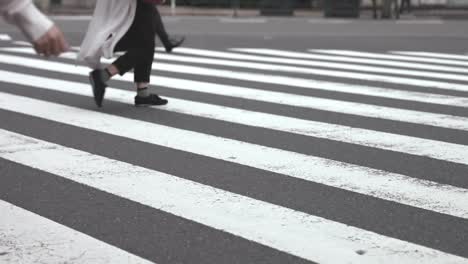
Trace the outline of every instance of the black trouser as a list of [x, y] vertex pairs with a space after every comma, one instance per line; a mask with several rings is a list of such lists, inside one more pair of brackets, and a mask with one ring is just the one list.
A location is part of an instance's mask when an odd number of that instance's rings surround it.
[[165, 29], [161, 16], [158, 9], [155, 4], [154, 10], [155, 8], [155, 13], [154, 24], [156, 33], [163, 44], [164, 46], [168, 46], [172, 43], [170, 43], [168, 34]]
[[149, 83], [155, 49], [155, 34], [156, 30], [154, 21], [155, 17], [154, 6], [150, 4], [144, 3], [140, 0], [137, 0], [137, 6], [134, 20], [131, 26], [127, 32], [117, 44], [114, 51], [125, 51], [127, 52], [112, 63], [119, 70], [119, 74], [122, 75], [131, 70], [134, 69], [134, 82], [144, 82]]

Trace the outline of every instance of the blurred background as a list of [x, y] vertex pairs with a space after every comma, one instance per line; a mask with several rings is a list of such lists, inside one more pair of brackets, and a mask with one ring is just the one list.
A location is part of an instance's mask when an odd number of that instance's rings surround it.
[[[468, 8], [468, 0], [167, 0], [167, 3], [161, 8], [161, 12], [166, 15], [170, 14], [189, 15], [210, 15], [243, 16], [272, 15], [295, 16], [314, 16], [337, 17], [359, 17], [370, 11], [372, 16], [374, 10], [379, 12], [375, 16], [375, 18], [399, 18], [399, 14], [406, 13], [424, 14], [438, 16], [446, 16], [453, 18], [467, 18]], [[91, 13], [96, 0], [35, 0], [36, 4], [45, 11], [51, 13], [80, 14]]]

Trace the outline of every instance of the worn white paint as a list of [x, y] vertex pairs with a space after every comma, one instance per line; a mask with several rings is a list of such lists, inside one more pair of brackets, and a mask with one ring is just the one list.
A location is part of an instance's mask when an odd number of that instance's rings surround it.
[[[399, 121], [411, 123], [442, 127], [463, 130], [468, 130], [468, 118], [448, 115], [411, 110], [407, 110], [389, 107], [343, 101], [332, 99], [327, 99], [315, 97], [295, 95], [285, 93], [264, 91], [257, 89], [246, 89], [236, 86], [224, 86], [225, 88], [229, 87], [229, 90], [219, 90], [220, 86], [216, 85], [211, 86], [207, 85], [203, 87], [192, 87], [185, 85], [179, 85], [185, 81], [175, 79], [173, 83], [160, 83], [156, 78], [151, 82], [155, 85], [162, 85], [179, 89], [195, 90], [228, 96], [238, 97], [243, 99], [263, 101], [275, 103], [291, 105], [299, 107], [329, 111], [354, 115]], [[167, 64], [163, 65], [159, 64], [160, 70], [207, 76], [214, 76], [228, 74], [235, 79], [234, 75], [240, 75], [253, 81], [260, 81], [260, 77], [246, 73], [237, 73], [226, 71], [200, 68], [189, 66]], [[282, 77], [264, 76], [261, 81], [266, 82], [274, 82]], [[288, 85], [288, 78], [283, 78], [284, 85]], [[126, 80], [130, 81], [129, 77], [125, 77]], [[289, 80], [290, 84], [294, 80]], [[212, 89], [216, 87], [218, 90]]]
[[[210, 76], [210, 74], [223, 78], [233, 78], [243, 80], [284, 85], [309, 89], [331, 91], [372, 96], [402, 100], [445, 105], [463, 107], [468, 107], [468, 99], [462, 97], [400, 90], [361, 85], [323, 81], [283, 76], [269, 76], [240, 72], [235, 72], [195, 67], [191, 67], [187, 70], [194, 70], [198, 71], [189, 73], [199, 73], [205, 76]], [[159, 79], [154, 85], [163, 85], [169, 87], [180, 80], [185, 83], [189, 83], [189, 80], [179, 79], [170, 79], [163, 77], [152, 76], [152, 79]], [[215, 84], [196, 81], [182, 89], [191, 89], [198, 92], [206, 86], [210, 87]], [[30, 54], [34, 53], [33, 49], [23, 48], [0, 48], [0, 51], [15, 53]], [[274, 93], [275, 97], [280, 95], [281, 99], [275, 99], [282, 103], [285, 101], [283, 97], [287, 99], [294, 95], [283, 93]], [[77, 55], [74, 53], [63, 53], [60, 58], [74, 59]], [[219, 85], [219, 90], [225, 90], [222, 88], [230, 88], [227, 90], [242, 88], [228, 85]], [[37, 63], [42, 64], [49, 70], [57, 70], [55, 68], [47, 68], [49, 64], [37, 60]], [[152, 66], [156, 69], [164, 70], [159, 62]], [[182, 73], [181, 69], [179, 71], [171, 64], [163, 64], [171, 66], [169, 69]], [[35, 67], [36, 63], [32, 65], [22, 63], [21, 66]], [[17, 60], [13, 60], [9, 63], [15, 63]], [[79, 72], [84, 74], [85, 70]], [[161, 77], [168, 82], [161, 80]], [[19, 64], [23, 61], [19, 59]], [[187, 69], [186, 65], [183, 69]]]
[[431, 63], [438, 64], [442, 64], [464, 66], [468, 66], [468, 62], [461, 61], [457, 60], [453, 60], [436, 58], [429, 58], [412, 56], [408, 56], [389, 54], [384, 54], [360, 51], [340, 50], [313, 49], [310, 50], [310, 52], [329, 54], [342, 56], [361, 57], [379, 59], [384, 59], [402, 61], [411, 61]]
[[86, 15], [54, 15], [49, 17], [55, 21], [90, 21], [92, 18], [92, 16]]
[[[194, 221], [309, 260], [321, 263], [338, 263], [344, 260], [348, 263], [425, 263], [468, 263], [466, 259], [407, 242], [387, 237], [368, 231], [243, 196], [159, 172], [54, 144], [2, 130], [0, 130], [0, 157], [66, 178], [133, 201]], [[360, 249], [366, 253], [362, 255], [357, 254]], [[59, 158], [60, 162], [50, 162]]]
[[31, 47], [32, 45], [31, 43], [24, 41], [15, 41], [11, 44], [23, 46], [27, 46]]
[[[468, 82], [468, 76], [459, 74], [444, 73], [412, 70], [359, 65], [357, 64], [348, 64], [328, 62], [310, 61], [306, 63], [318, 67], [340, 69], [338, 70], [326, 70], [319, 68], [289, 66], [252, 62], [236, 61], [242, 59], [237, 57], [246, 56], [258, 57], [257, 61], [274, 60], [278, 60], [275, 58], [266, 58], [261, 56], [257, 56], [236, 54], [226, 55], [216, 55], [216, 57], [222, 57], [225, 59], [215, 59], [185, 56], [172, 55], [159, 53], [156, 59], [179, 62], [234, 67], [269, 71], [308, 74], [344, 78], [402, 84], [416, 86], [423, 86], [444, 89], [450, 89], [453, 84], [437, 81], [433, 81], [421, 79], [412, 79], [404, 77], [397, 77], [393, 76], [354, 72], [359, 71], [375, 73], [388, 74], [416, 77], [431, 78], [454, 81], [459, 81]], [[214, 56], [215, 51], [207, 51], [206, 54], [212, 54], [209, 56]], [[468, 85], [464, 85], [465, 89], [468, 89]], [[289, 60], [287, 59], [278, 59], [281, 60]]]
[[[457, 74], [424, 71], [405, 69], [400, 69], [385, 67], [368, 66], [357, 64], [329, 62], [310, 60], [302, 60], [286, 58], [270, 57], [216, 51], [188, 48], [178, 48], [176, 54], [182, 53], [191, 55], [229, 59], [229, 64], [224, 60], [199, 58], [186, 56], [179, 56], [164, 54], [158, 54], [155, 59], [164, 59], [172, 61], [178, 61], [195, 63], [221, 65], [250, 68], [254, 68], [274, 71], [302, 73], [324, 75], [339, 77], [345, 77], [352, 76], [357, 73], [344, 72], [340, 71], [341, 75], [336, 74], [336, 72], [324, 71], [320, 69], [289, 66], [285, 66], [274, 64], [263, 64], [239, 62], [234, 62], [231, 60], [243, 60], [284, 64], [289, 64], [336, 69], [352, 71], [360, 71], [372, 73], [377, 73], [403, 75], [410, 76], [435, 78], [451, 80], [468, 81], [468, 76]], [[374, 80], [378, 77], [370, 77], [366, 78], [361, 75], [357, 75], [356, 79]], [[388, 77], [382, 75], [379, 79], [384, 80]], [[467, 73], [468, 69], [464, 69], [463, 73]]]
[[[132, 264], [148, 264], [153, 263], [79, 232], [4, 201], [0, 200], [0, 263], [11, 264], [50, 264], [55, 263], [92, 264], [107, 264], [111, 263]], [[27, 153], [20, 150], [22, 143], [25, 148], [33, 146], [37, 147], [40, 143], [34, 139], [25, 137], [21, 135], [10, 133], [4, 130], [0, 130], [0, 157], [4, 156], [6, 151], [13, 149], [12, 151], [26, 159], [28, 158]], [[41, 149], [36, 149], [37, 153]]]
[[0, 34], [0, 41], [11, 41], [11, 37], [7, 34]]
[[184, 130], [161, 125], [82, 109], [4, 93], [0, 93], [0, 109], [16, 112], [31, 116], [97, 131], [109, 134], [175, 149], [268, 171], [323, 184], [412, 206], [468, 219], [468, 190], [460, 188], [369, 168], [268, 147], [230, 139]]
[[327, 19], [321, 18], [319, 19], [308, 19], [308, 23], [319, 24], [349, 24], [354, 22], [354, 20], [350, 19], [333, 19], [325, 18]]
[[[433, 158], [446, 161], [459, 163], [468, 165], [468, 146], [461, 145], [413, 137], [382, 132], [307, 120], [239, 109], [172, 98], [168, 98], [171, 102], [166, 107], [157, 109], [168, 111], [230, 122], [250, 126], [260, 127], [284, 132], [333, 140], [377, 148]], [[60, 80], [10, 72], [0, 70], [0, 82], [9, 83], [26, 86], [86, 96], [92, 96], [89, 85], [81, 83]], [[106, 100], [110, 100], [133, 105], [134, 92], [120, 90], [108, 87], [106, 91]]]
[[[159, 62], [153, 65], [153, 69], [161, 71], [210, 76], [247, 81], [293, 86], [306, 88], [319, 86], [318, 85], [317, 81], [304, 78], [295, 78], [278, 75], [260, 74], [236, 71], [228, 70], [220, 70], [202, 67], [188, 66], [177, 64], [172, 64]], [[336, 74], [334, 73], [337, 77], [348, 78], [379, 82], [395, 83], [405, 85], [409, 85], [419, 87], [427, 87], [450, 90], [464, 91], [468, 91], [468, 85], [464, 84], [445, 82], [433, 81], [421, 79], [417, 79], [396, 77], [388, 77], [369, 79], [365, 76], [361, 74], [348, 73], [342, 72], [336, 72]], [[233, 63], [221, 64], [218, 66], [232, 66]], [[265, 69], [271, 70], [275, 70], [275, 67], [265, 67]], [[251, 69], [262, 69], [252, 66]], [[106, 62], [111, 62], [110, 60], [106, 60]]]
[[[326, 70], [315, 68], [309, 68], [271, 64], [247, 62], [219, 59], [213, 59], [194, 57], [170, 55], [159, 53], [156, 58], [165, 60], [199, 64], [236, 67], [243, 68], [268, 71], [302, 73], [309, 74], [371, 81], [392, 83], [422, 87], [427, 87], [454, 90], [468, 91], [468, 85], [455, 83], [400, 77], [362, 73], [347, 71]], [[340, 68], [350, 70], [366, 70], [372, 72], [380, 72], [421, 77], [444, 79], [455, 81], [468, 81], [468, 77], [464, 75], [432, 72], [406, 70], [365, 66], [343, 64]], [[274, 83], [283, 84], [277, 82], [282, 78], [274, 75], [260, 74], [249, 74], [255, 75], [258, 82]], [[153, 68], [162, 71], [179, 72], [170, 64], [158, 62]], [[245, 77], [241, 78], [238, 77], [240, 73], [232, 74], [234, 71], [223, 71], [219, 70], [216, 72], [225, 72], [223, 78], [240, 79], [250, 79]], [[210, 71], [215, 71], [210, 69], [203, 68], [206, 75], [211, 75]], [[296, 78], [300, 81], [308, 81], [308, 79], [304, 79]], [[288, 82], [292, 83], [293, 78], [289, 78]], [[325, 64], [329, 65], [333, 63], [325, 63], [322, 67], [326, 67]], [[103, 60], [105, 62], [112, 62], [113, 60]], [[198, 68], [198, 75], [202, 71]], [[191, 71], [184, 71], [184, 73], [191, 73]], [[186, 66], [192, 68], [198, 67]], [[246, 73], [241, 74], [246, 75]]]
[[267, 19], [263, 18], [221, 18], [220, 17], [219, 22], [224, 23], [245, 24], [262, 24], [268, 22]]
[[396, 20], [395, 22], [396, 24], [407, 25], [439, 25], [444, 24], [444, 21], [440, 19], [411, 19], [407, 20], [401, 19], [403, 20]]
[[314, 54], [302, 52], [287, 51], [271, 49], [263, 49], [241, 48], [232, 48], [233, 51], [248, 53], [271, 56], [295, 58], [303, 60], [305, 59], [316, 60], [321, 60], [345, 62], [387, 66], [395, 67], [419, 69], [426, 70], [447, 72], [468, 73], [468, 68], [464, 67], [455, 67], [451, 66], [437, 65], [426, 63], [422, 63], [398, 61], [391, 60], [385, 59], [377, 59], [353, 57], [339, 56], [318, 54]]
[[439, 58], [448, 59], [459, 60], [463, 60], [467, 61], [468, 60], [468, 56], [466, 55], [450, 54], [446, 53], [426, 52], [420, 52], [400, 51], [392, 51], [391, 53], [402, 55], [416, 56], [427, 57]]
[[[165, 86], [174, 88], [241, 98], [245, 99], [290, 105], [294, 106], [362, 116], [406, 122], [462, 130], [468, 130], [468, 118], [441, 114], [431, 113], [358, 103], [290, 94], [286, 93], [272, 92], [235, 86], [221, 85], [210, 83], [191, 81], [174, 78], [152, 76], [151, 83], [157, 86]], [[59, 72], [83, 75], [87, 75], [88, 69], [81, 66], [73, 66], [68, 64], [0, 54], [0, 62], [23, 66], [50, 70]], [[238, 73], [226, 71], [179, 65], [166, 64], [164, 65], [158, 64], [161, 69], [186, 73], [212, 76], [230, 74], [230, 76], [241, 75], [254, 81], [258, 81], [259, 76], [247, 73]], [[117, 80], [133, 81], [133, 76], [129, 74], [122, 77], [116, 77]], [[264, 81], [274, 81], [274, 76], [268, 78], [264, 77]], [[282, 80], [287, 83], [292, 81], [285, 78]], [[74, 56], [71, 52], [63, 56]]]

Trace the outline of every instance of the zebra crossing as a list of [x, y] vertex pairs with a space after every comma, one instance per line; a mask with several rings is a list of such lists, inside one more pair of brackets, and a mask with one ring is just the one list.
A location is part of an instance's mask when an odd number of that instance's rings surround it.
[[14, 254], [5, 254], [9, 251], [3, 252], [2, 259], [2, 263], [39, 263], [39, 261], [51, 263], [59, 263], [65, 259], [75, 263], [152, 263], [143, 259], [83, 234], [18, 207], [4, 201], [0, 201], [0, 205], [2, 213], [2, 220], [0, 224], [2, 246], [1, 250], [15, 250]]
[[448, 54], [429, 52], [410, 52], [400, 51], [396, 51], [393, 53], [400, 54], [409, 55], [426, 57], [443, 58], [459, 60], [468, 60], [468, 56], [466, 55], [458, 55]]
[[467, 60], [465, 55], [404, 51], [381, 53], [339, 50], [315, 50], [297, 51], [245, 48], [218, 50], [182, 48], [169, 55], [157, 49], [151, 82], [156, 91], [171, 101], [167, 106], [138, 109], [133, 107], [132, 73], [115, 79], [107, 90], [104, 109], [96, 109], [87, 79], [88, 69], [75, 61], [76, 48], [56, 59], [35, 57], [32, 48], [5, 38], [11, 44], [0, 48], [0, 176], [0, 206], [5, 214], [0, 220], [0, 263], [192, 263], [419, 263], [468, 263], [468, 140]]

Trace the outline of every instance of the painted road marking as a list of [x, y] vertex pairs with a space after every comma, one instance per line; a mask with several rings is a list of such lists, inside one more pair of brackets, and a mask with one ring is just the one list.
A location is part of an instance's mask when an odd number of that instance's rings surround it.
[[432, 63], [441, 64], [455, 65], [464, 66], [468, 66], [468, 62], [454, 60], [435, 58], [429, 58], [410, 56], [383, 54], [368, 52], [359, 51], [339, 50], [310, 49], [309, 52], [313, 52], [329, 54], [344, 56], [359, 57], [373, 58], [380, 59], [396, 60], [407, 61], [412, 61]]
[[318, 183], [412, 206], [463, 218], [468, 218], [468, 190], [448, 185], [443, 185], [430, 181], [418, 179], [402, 175], [326, 159], [220, 137], [117, 116], [9, 94], [0, 92], [0, 109], [16, 112], [23, 114], [122, 137], [209, 157], [305, 180]]
[[296, 58], [300, 59], [323, 60], [357, 63], [379, 65], [395, 67], [408, 68], [436, 71], [451, 72], [464, 73], [468, 73], [468, 68], [464, 67], [456, 67], [439, 65], [418, 63], [410, 62], [404, 62], [380, 59], [373, 59], [353, 57], [339, 56], [335, 56], [316, 54], [307, 53], [303, 52], [298, 52], [286, 51], [270, 49], [260, 49], [238, 48], [232, 48], [233, 51], [256, 54], [263, 55], [283, 57]]
[[[389, 133], [312, 121], [307, 120], [251, 111], [173, 98], [168, 98], [171, 103], [163, 108], [157, 107], [157, 109], [224, 121], [250, 126], [260, 127], [284, 132], [333, 140], [410, 154], [429, 157], [436, 159], [468, 165], [468, 146]], [[0, 70], [0, 82], [16, 84], [91, 97], [88, 84], [73, 82], [3, 71]], [[106, 92], [106, 99], [127, 104], [133, 105], [134, 92], [107, 87]]]
[[[323, 81], [319, 80], [273, 75], [258, 74], [243, 72], [237, 72], [196, 67], [191, 67], [190, 69], [206, 76], [211, 76], [211, 74], [217, 77], [244, 80], [248, 81], [268, 83], [318, 90], [323, 90], [380, 97], [389, 98], [407, 101], [412, 101], [437, 104], [464, 107], [468, 107], [468, 101], [464, 98], [453, 96], [409, 91], [399, 90], [363, 85], [357, 85], [344, 83]], [[25, 54], [34, 54], [33, 50], [29, 48], [0, 48], [0, 51]], [[178, 70], [173, 65], [165, 64], [163, 65], [169, 65], [169, 69], [164, 69], [159, 62], [153, 65], [154, 69], [165, 70]], [[72, 59], [76, 59], [76, 53], [63, 53], [60, 58]], [[468, 86], [464, 86], [459, 89], [468, 89]], [[104, 62], [111, 62], [104, 59]], [[195, 84], [200, 84], [203, 82], [198, 82]], [[206, 83], [208, 86], [213, 84]], [[154, 55], [157, 58], [159, 54]], [[187, 72], [192, 74], [193, 72]]]
[[464, 55], [450, 54], [445, 53], [425, 52], [417, 52], [399, 51], [392, 51], [391, 53], [414, 56], [429, 57], [440, 58], [447, 59], [464, 60], [468, 60], [468, 56]]
[[[152, 263], [118, 248], [45, 218], [4, 201], [0, 200], [0, 211], [2, 215], [0, 219], [0, 263], [63, 263], [86, 264], [92, 263], [101, 264], [115, 263], [146, 264]], [[0, 129], [0, 133], [1, 151], [11, 147], [16, 148], [10, 144], [26, 142], [27, 138], [22, 135], [10, 133]], [[26, 144], [33, 149], [42, 143], [34, 140], [35, 146], [31, 146], [31, 140]], [[20, 156], [21, 150], [15, 149]], [[0, 157], [3, 157], [4, 153], [0, 153]], [[41, 151], [36, 148], [36, 152]]]
[[[165, 86], [173, 88], [196, 91], [253, 100], [283, 104], [312, 109], [317, 109], [334, 112], [358, 115], [362, 116], [435, 126], [468, 131], [468, 118], [441, 114], [431, 113], [358, 103], [296, 95], [285, 93], [272, 92], [235, 86], [222, 85], [190, 81], [174, 78], [154, 76], [151, 83], [157, 86]], [[89, 69], [82, 66], [75, 66], [63, 63], [0, 54], [0, 62], [16, 65], [73, 74], [86, 75]], [[188, 66], [158, 63], [153, 66], [169, 71], [210, 76], [222, 75], [222, 77], [235, 77], [239, 75], [243, 78], [248, 78], [252, 81], [259, 81], [259, 76], [246, 73], [237, 73], [229, 71], [217, 70]], [[271, 77], [263, 76], [264, 82], [282, 82], [286, 85], [292, 81], [287, 78]], [[130, 82], [134, 82], [130, 74], [122, 77], [116, 77], [117, 80], [124, 80]], [[74, 57], [73, 53], [64, 54], [64, 56], [68, 55]], [[112, 60], [104, 60], [103, 61], [109, 62]]]
[[11, 37], [7, 34], [0, 34], [0, 41], [11, 41]]
[[[2, 130], [0, 130], [0, 157], [72, 180], [115, 195], [218, 229], [311, 261], [325, 263], [336, 263], [345, 259], [349, 263], [379, 263], [384, 262], [393, 263], [397, 261], [401, 263], [467, 263], [466, 259], [415, 244], [384, 236], [375, 233], [261, 201], [155, 171], [58, 145]], [[128, 177], [128, 171], [132, 172], [132, 177]], [[59, 160], [62, 162], [51, 162], [51, 160]], [[100, 177], [95, 177], [98, 170]], [[366, 252], [361, 254], [356, 252]]]

